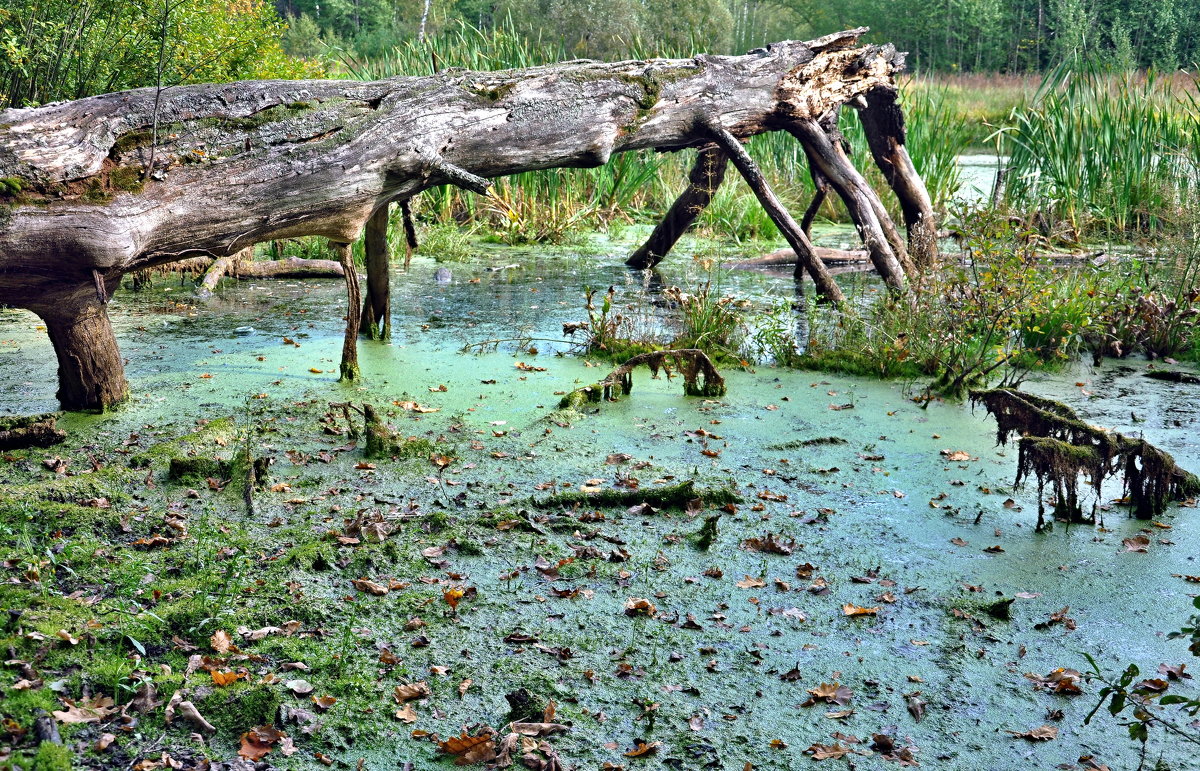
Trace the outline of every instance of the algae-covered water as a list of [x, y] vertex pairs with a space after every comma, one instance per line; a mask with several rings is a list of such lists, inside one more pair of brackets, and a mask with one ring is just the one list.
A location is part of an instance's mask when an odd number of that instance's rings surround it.
[[[1154, 524], [1130, 519], [1114, 505], [1100, 527], [1063, 525], [1035, 534], [1036, 493], [1012, 488], [1016, 451], [996, 446], [992, 419], [967, 405], [910, 401], [905, 385], [762, 366], [726, 372], [728, 395], [720, 399], [685, 398], [680, 383], [636, 373], [632, 395], [571, 416], [553, 412], [562, 392], [599, 380], [612, 364], [563, 355], [561, 323], [583, 320], [583, 288], [616, 286], [619, 302], [651, 327], [667, 316], [656, 287], [710, 277], [697, 262], [676, 257], [653, 279], [623, 269], [621, 245], [603, 243], [554, 253], [496, 249], [452, 268], [452, 283], [435, 282], [436, 263], [420, 258], [394, 276], [392, 341], [360, 344], [361, 383], [336, 383], [344, 310], [340, 281], [227, 283], [209, 304], [193, 305], [189, 289], [162, 277], [150, 292], [118, 295], [112, 310], [133, 393], [130, 404], [103, 416], [67, 416], [68, 444], [50, 451], [10, 454], [0, 472], [9, 487], [54, 476], [39, 460], [57, 453], [82, 477], [92, 462], [110, 466], [216, 419], [232, 417], [231, 438], [190, 444], [193, 453], [226, 457], [245, 444], [274, 463], [250, 514], [236, 495], [168, 479], [162, 465], [87, 526], [35, 520], [14, 530], [12, 548], [112, 537], [134, 575], [89, 582], [60, 573], [61, 593], [127, 608], [95, 634], [132, 654], [127, 636], [144, 645], [138, 668], [155, 673], [162, 698], [180, 688], [220, 729], [201, 747], [151, 714], [116, 739], [122, 765], [169, 747], [179, 756], [230, 758], [251, 721], [276, 720], [298, 749], [266, 756], [278, 768], [383, 768], [452, 766], [425, 731], [443, 738], [524, 717], [504, 697], [524, 688], [539, 708], [552, 699], [563, 731], [547, 737], [568, 767], [781, 769], [807, 767], [809, 746], [842, 744], [856, 769], [889, 768], [895, 762], [869, 750], [874, 734], [889, 734], [923, 766], [940, 769], [1075, 768], [1086, 755], [1114, 769], [1136, 768], [1140, 750], [1107, 715], [1083, 726], [1101, 687], [1093, 682], [1078, 696], [1053, 695], [1024, 676], [1086, 666], [1087, 652], [1111, 673], [1135, 662], [1147, 673], [1188, 660], [1185, 643], [1165, 638], [1187, 617], [1195, 587], [1174, 576], [1199, 574], [1200, 532], [1192, 508], [1173, 509]], [[1126, 361], [1044, 377], [1026, 387], [1069, 404], [1094, 423], [1147, 436], [1187, 468], [1200, 470], [1200, 404], [1190, 386], [1146, 379], [1142, 363]], [[34, 316], [6, 310], [0, 318], [0, 408], [23, 413], [54, 408], [54, 357]], [[182, 676], [189, 654], [142, 614], [202, 596], [209, 611], [175, 633], [207, 654], [212, 632], [300, 623], [303, 633], [240, 641], [248, 676], [232, 686], [215, 686], [203, 669]], [[532, 505], [557, 489], [653, 489], [687, 480], [704, 490], [736, 488], [742, 503], [662, 510]], [[430, 440], [439, 459], [366, 460], [350, 436], [327, 431], [329, 402], [380, 405], [400, 434]], [[721, 289], [766, 308], [794, 297], [790, 284], [756, 272], [720, 276]], [[280, 664], [299, 660], [314, 691], [338, 700], [311, 723], [293, 713], [313, 703], [287, 689]], [[161, 528], [163, 510], [188, 512], [192, 534], [148, 555], [129, 543]], [[341, 542], [329, 534], [357, 515], [381, 515], [395, 527], [382, 544]], [[187, 570], [225, 570], [194, 555], [231, 547], [240, 555], [235, 579], [188, 587]], [[23, 624], [43, 629], [90, 615], [63, 600], [31, 606]], [[1155, 738], [1148, 755], [1174, 769], [1195, 767], [1186, 745]], [[396, 684], [427, 681], [431, 694], [397, 719]], [[538, 353], [512, 342], [474, 355], [459, 352], [464, 343], [526, 336]], [[720, 513], [718, 536], [706, 551], [694, 542], [705, 518]], [[851, 692], [810, 706], [810, 689], [835, 682]], [[1014, 736], [1046, 724], [1058, 728], [1055, 740], [1036, 742]], [[382, 597], [354, 589], [360, 578], [395, 587]], [[1126, 552], [1121, 541], [1146, 531], [1148, 553]], [[988, 605], [1014, 597], [1009, 620], [988, 615]], [[73, 741], [90, 748], [101, 727], [86, 723]], [[631, 597], [651, 601], [651, 614], [624, 612]], [[265, 692], [271, 708], [256, 716], [246, 700]], [[115, 758], [87, 750], [80, 757], [100, 768]], [[450, 589], [467, 590], [455, 610], [445, 600]], [[4, 602], [20, 597], [15, 575]], [[88, 678], [64, 674], [73, 689]]]

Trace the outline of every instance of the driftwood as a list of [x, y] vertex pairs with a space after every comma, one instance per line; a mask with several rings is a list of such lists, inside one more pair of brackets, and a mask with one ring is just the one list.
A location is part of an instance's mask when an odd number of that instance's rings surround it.
[[641, 269], [653, 268], [661, 261], [712, 200], [724, 178], [728, 162], [728, 155], [714, 146], [700, 149], [688, 179], [688, 186], [674, 203], [664, 218], [645, 243], [628, 258], [626, 264], [632, 268]]
[[220, 279], [227, 276], [240, 279], [285, 278], [342, 278], [344, 274], [341, 264], [333, 260], [290, 257], [278, 260], [254, 260], [250, 258], [250, 250], [245, 250], [237, 255], [208, 260], [208, 265], [195, 291], [196, 296], [205, 299], [211, 297]]
[[[485, 194], [491, 178], [537, 169], [602, 166], [615, 153], [644, 149], [675, 151], [789, 128], [895, 93], [894, 77], [904, 62], [892, 46], [857, 46], [862, 28], [809, 41], [774, 44], [745, 55], [606, 63], [583, 61], [499, 72], [444, 71], [433, 75], [377, 81], [263, 81], [143, 89], [0, 113], [0, 301], [41, 315], [59, 361], [59, 399], [67, 409], [102, 408], [126, 397], [122, 359], [104, 306], [123, 275], [198, 256], [225, 257], [262, 241], [313, 235], [346, 244], [355, 241], [378, 210], [432, 187], [448, 184]], [[903, 136], [878, 137], [881, 148], [889, 142], [903, 152]], [[359, 327], [363, 315], [356, 302], [346, 327]], [[880, 132], [903, 132], [902, 123], [880, 122]], [[908, 187], [924, 190], [914, 176]]]

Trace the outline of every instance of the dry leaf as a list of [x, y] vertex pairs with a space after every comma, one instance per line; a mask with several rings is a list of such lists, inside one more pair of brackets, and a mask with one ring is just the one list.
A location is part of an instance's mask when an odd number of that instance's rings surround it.
[[745, 575], [744, 579], [739, 581], [734, 584], [739, 588], [745, 589], [758, 588], [762, 588], [766, 586], [766, 580], [759, 578], [754, 578], [748, 575]]
[[870, 615], [876, 615], [880, 608], [878, 607], [863, 607], [854, 605], [850, 603], [847, 603], [842, 606], [842, 611], [844, 615], [850, 617]]
[[419, 682], [395, 686], [394, 691], [394, 697], [397, 702], [402, 704], [409, 701], [430, 696], [431, 692], [426, 682], [423, 681]]
[[364, 578], [352, 580], [353, 586], [360, 591], [377, 596], [383, 596], [389, 593], [389, 588], [381, 584], [373, 582]]

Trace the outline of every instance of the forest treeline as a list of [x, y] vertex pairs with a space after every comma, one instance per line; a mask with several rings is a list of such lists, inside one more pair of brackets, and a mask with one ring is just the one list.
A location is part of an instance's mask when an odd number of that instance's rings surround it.
[[911, 53], [910, 64], [919, 71], [1031, 72], [1043, 70], [1080, 51], [1103, 58], [1118, 68], [1149, 67], [1168, 70], [1200, 61], [1200, 0], [276, 0], [277, 11], [292, 22], [286, 44], [294, 53], [316, 54], [322, 40], [350, 48], [365, 57], [382, 54], [398, 39], [414, 38], [434, 31], [459, 19], [481, 29], [509, 26], [518, 33], [558, 41], [577, 56], [604, 58], [661, 50], [739, 53], [780, 39], [804, 39], [855, 26], [870, 26], [874, 40], [892, 42]]
[[1116, 69], [1187, 67], [1200, 60], [1200, 0], [0, 0], [0, 105], [30, 105], [141, 86], [265, 77], [302, 77], [337, 71], [345, 60], [361, 61], [386, 56], [398, 45], [427, 38], [464, 24], [485, 32], [504, 30], [574, 56], [606, 59], [635, 56], [744, 51], [775, 40], [808, 38], [853, 26], [870, 26], [873, 40], [891, 42], [910, 53], [910, 66], [918, 72], [1037, 72], [1081, 52]]

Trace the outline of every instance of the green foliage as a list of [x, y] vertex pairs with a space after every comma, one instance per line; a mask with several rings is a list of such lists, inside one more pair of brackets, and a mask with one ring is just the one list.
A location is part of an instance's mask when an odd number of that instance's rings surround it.
[[316, 77], [322, 72], [314, 63], [288, 58], [278, 43], [284, 27], [266, 0], [155, 0], [149, 3], [132, 0], [11, 0], [0, 13], [0, 105], [24, 106], [161, 83], [165, 85], [270, 77]]
[[1182, 212], [1200, 193], [1200, 105], [1194, 92], [1172, 80], [1135, 74], [1110, 74], [1093, 65], [1064, 66], [1048, 74], [1031, 104], [1014, 110], [1003, 133], [1012, 154], [1005, 168], [1002, 200], [1047, 237], [1073, 242], [1096, 236], [1109, 238], [1158, 233], [1179, 221]]

